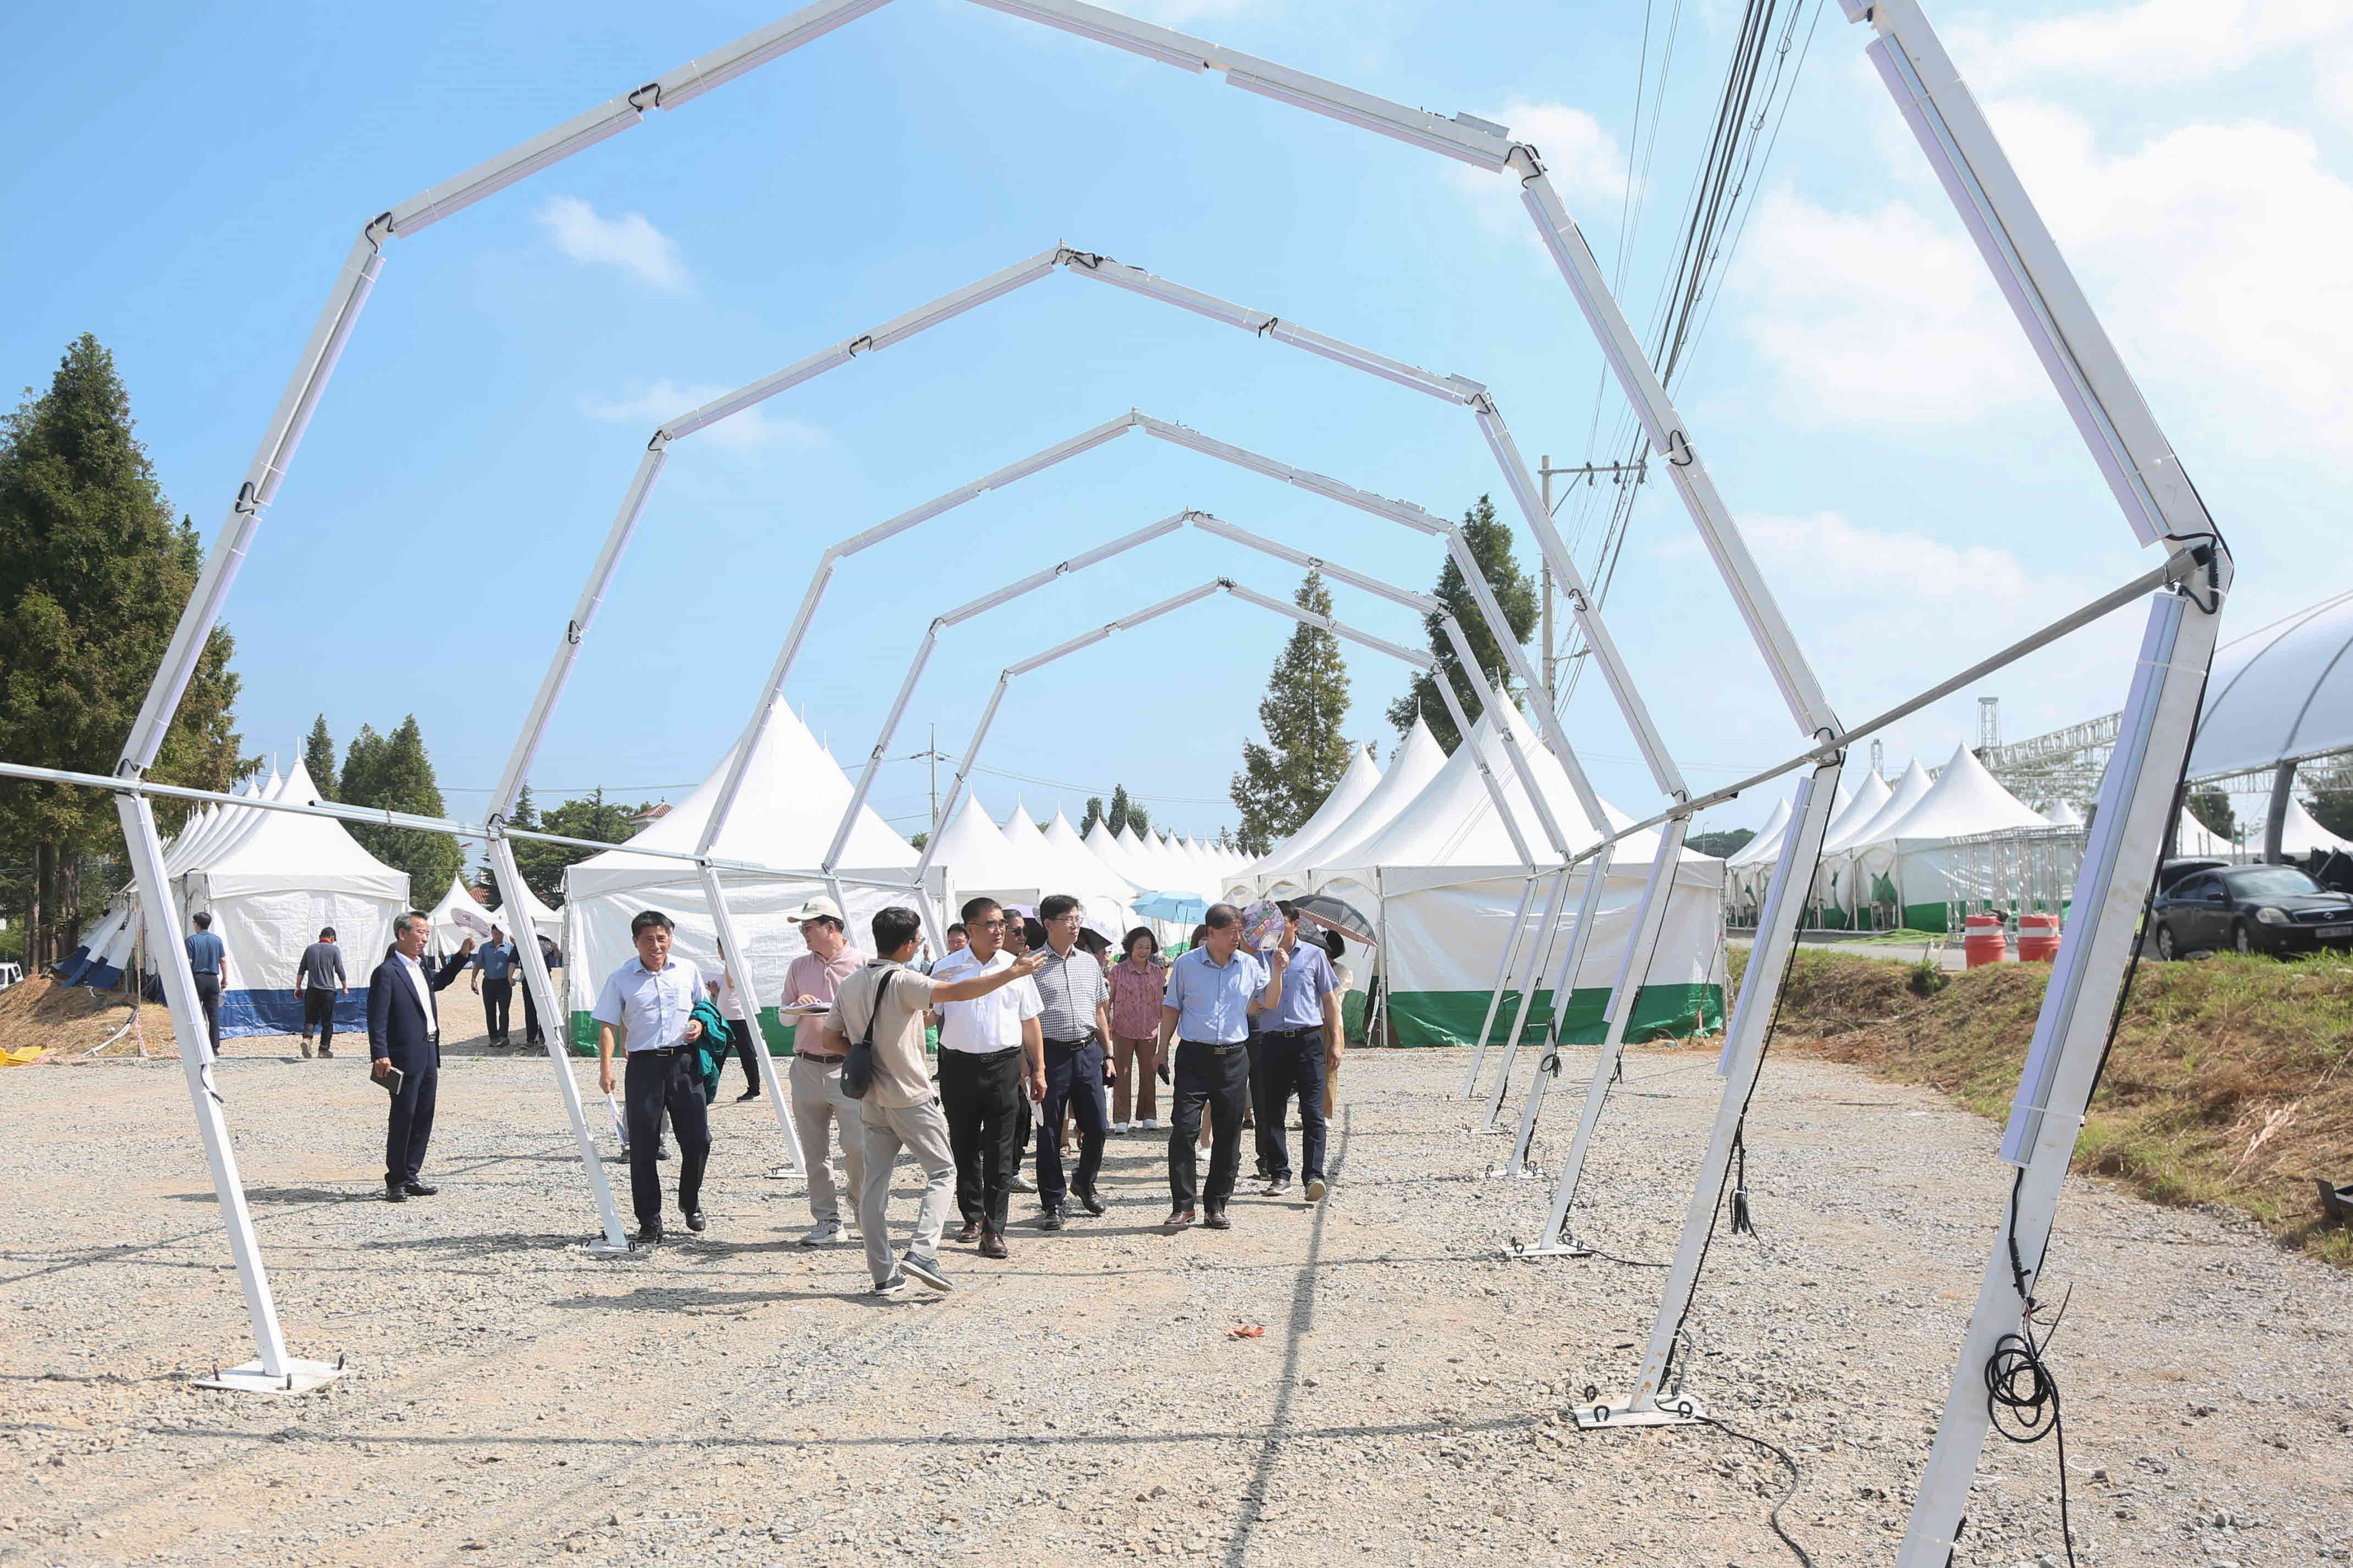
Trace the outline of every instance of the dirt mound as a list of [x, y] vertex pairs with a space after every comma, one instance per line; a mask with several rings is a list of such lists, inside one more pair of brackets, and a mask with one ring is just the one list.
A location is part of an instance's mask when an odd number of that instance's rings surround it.
[[[131, 998], [128, 990], [107, 992], [58, 985], [48, 976], [38, 976], [0, 993], [0, 1049], [19, 1050], [28, 1047], [50, 1050], [54, 1060], [90, 1053], [131, 1021]], [[138, 1036], [144, 1035], [150, 1054], [173, 1055], [175, 1039], [166, 1008], [150, 1005], [140, 1010], [140, 1029], [105, 1047], [104, 1055], [138, 1055]]]
[[[2249, 1212], [2282, 1240], [2353, 1266], [2353, 1230], [2321, 1223], [2314, 1180], [2353, 1181], [2353, 967], [2327, 957], [2299, 963], [2224, 954], [2189, 963], [2140, 965], [2111, 1057], [2076, 1152], [2076, 1169], [2117, 1177], [2154, 1201], [2186, 1205], [2221, 1202]], [[1925, 1084], [1991, 1118], [2006, 1117], [2051, 972], [2044, 964], [2004, 964], [1964, 972], [1921, 996], [1911, 969], [1882, 959], [1801, 952], [1782, 1005], [1778, 1047], [1863, 1066], [1894, 1080]]]

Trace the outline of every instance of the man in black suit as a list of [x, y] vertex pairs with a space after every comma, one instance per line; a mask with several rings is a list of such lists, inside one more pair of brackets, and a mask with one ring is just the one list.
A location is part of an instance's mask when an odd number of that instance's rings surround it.
[[434, 972], [421, 961], [430, 935], [430, 916], [412, 910], [394, 920], [394, 948], [372, 973], [366, 1004], [373, 1076], [383, 1079], [396, 1067], [406, 1077], [391, 1098], [386, 1144], [385, 1198], [393, 1203], [434, 1194], [438, 1189], [418, 1180], [434, 1119], [439, 1060], [439, 1034], [435, 993], [448, 986], [467, 965], [477, 943], [470, 937]]

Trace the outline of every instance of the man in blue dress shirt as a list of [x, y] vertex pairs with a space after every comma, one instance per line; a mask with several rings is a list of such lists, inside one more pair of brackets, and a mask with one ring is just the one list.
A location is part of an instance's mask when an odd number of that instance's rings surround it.
[[689, 1230], [702, 1232], [706, 1223], [698, 1198], [711, 1145], [705, 1102], [691, 1046], [702, 1037], [702, 1025], [691, 1016], [703, 992], [697, 966], [670, 953], [674, 923], [659, 910], [646, 910], [633, 918], [630, 931], [638, 953], [606, 980], [593, 1013], [599, 1026], [600, 1086], [611, 1095], [616, 1082], [611, 1058], [617, 1037], [627, 1050], [624, 1099], [634, 1209], [640, 1226], [639, 1241], [662, 1240], [660, 1179], [656, 1162], [664, 1111], [679, 1136], [679, 1204]]
[[474, 988], [483, 1000], [487, 1033], [491, 1046], [509, 1047], [513, 980], [520, 960], [516, 947], [499, 926], [493, 925], [491, 942], [475, 953]]
[[1286, 921], [1280, 947], [1289, 959], [1279, 1003], [1261, 1010], [1254, 1018], [1255, 1055], [1260, 1069], [1259, 1100], [1254, 1109], [1258, 1152], [1268, 1181], [1262, 1195], [1278, 1198], [1287, 1193], [1292, 1173], [1285, 1126], [1288, 1100], [1294, 1093], [1300, 1101], [1302, 1122], [1302, 1174], [1308, 1201], [1320, 1201], [1327, 1190], [1324, 1164], [1326, 1134], [1323, 1099], [1326, 1066], [1340, 1055], [1340, 1016], [1337, 977], [1324, 951], [1317, 943], [1299, 942], [1300, 916], [1289, 900], [1277, 901]]
[[192, 919], [195, 929], [185, 937], [184, 943], [194, 977], [197, 998], [206, 1024], [212, 1054], [216, 1057], [220, 1054], [219, 1014], [226, 966], [226, 950], [222, 938], [211, 931], [212, 919], [210, 912], [198, 912]]
[[[1231, 904], [1219, 903], [1206, 911], [1204, 941], [1171, 964], [1164, 997], [1159, 1048], [1165, 1059], [1176, 1041], [1169, 1162], [1172, 1211], [1165, 1224], [1181, 1227], [1194, 1223], [1198, 1198], [1208, 1229], [1229, 1229], [1227, 1208], [1236, 1182], [1242, 1121], [1249, 1105], [1249, 1037], [1252, 1012], [1276, 1006], [1282, 999], [1287, 957], [1278, 945], [1262, 958], [1240, 949], [1241, 915]], [[1197, 1141], [1205, 1109], [1212, 1129], [1211, 1159], [1206, 1183], [1196, 1189]]]

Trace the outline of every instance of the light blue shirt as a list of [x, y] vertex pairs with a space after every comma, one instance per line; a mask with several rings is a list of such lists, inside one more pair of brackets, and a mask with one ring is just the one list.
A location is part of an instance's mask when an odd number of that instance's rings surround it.
[[703, 994], [701, 976], [695, 964], [673, 955], [660, 971], [649, 970], [635, 956], [610, 974], [603, 987], [592, 1014], [597, 1023], [619, 1026], [626, 1031], [625, 1047], [629, 1053], [680, 1045], [696, 1003]]
[[512, 943], [486, 945], [478, 949], [473, 961], [484, 979], [493, 981], [509, 979], [512, 970], [519, 963], [519, 955]]
[[1284, 973], [1282, 994], [1276, 1007], [1258, 1014], [1257, 1024], [1261, 1032], [1319, 1028], [1323, 1022], [1323, 998], [1338, 988], [1336, 976], [1325, 953], [1313, 943], [1303, 941], [1293, 944]]
[[193, 973], [221, 975], [225, 963], [225, 944], [220, 937], [208, 930], [191, 931], [185, 939], [185, 944]]
[[1205, 944], [1182, 953], [1171, 965], [1162, 1005], [1178, 1011], [1177, 1039], [1217, 1044], [1238, 1044], [1246, 1039], [1250, 1030], [1249, 1004], [1265, 989], [1271, 974], [1266, 965], [1254, 954], [1238, 946], [1225, 966], [1212, 963]]

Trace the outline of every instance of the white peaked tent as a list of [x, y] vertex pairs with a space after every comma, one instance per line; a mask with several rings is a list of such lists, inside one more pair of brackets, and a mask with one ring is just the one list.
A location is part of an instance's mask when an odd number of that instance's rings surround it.
[[1006, 903], [1034, 904], [1045, 892], [1037, 879], [1042, 868], [1021, 858], [975, 795], [971, 794], [941, 833], [941, 840], [934, 858], [934, 868], [944, 876], [951, 921], [960, 918], [961, 906], [971, 897], [987, 896]]
[[[526, 885], [522, 890], [522, 914], [538, 933], [559, 940], [564, 920], [561, 911], [547, 905]], [[517, 934], [515, 927], [508, 918], [508, 906], [501, 906], [491, 917], [512, 936]]]
[[2044, 814], [2047, 822], [2053, 826], [2081, 826], [2084, 821], [2072, 804], [2063, 799], [2055, 803], [2050, 811]]
[[[1377, 785], [1355, 810], [1328, 834], [1309, 860], [1293, 869], [1312, 875], [1314, 867], [1320, 865], [1345, 867], [1366, 864], [1360, 848], [1381, 834], [1419, 797], [1447, 763], [1447, 756], [1419, 716], [1397, 747]], [[1248, 871], [1256, 878], [1263, 868], [1252, 865]]]
[[[302, 1021], [292, 989], [299, 957], [324, 926], [336, 927], [353, 989], [337, 1006], [338, 1027], [364, 1028], [365, 978], [389, 944], [392, 920], [408, 906], [408, 877], [369, 856], [341, 823], [330, 818], [257, 809], [226, 843], [182, 876], [184, 912], [209, 910], [227, 953], [220, 1019], [223, 1037], [297, 1033]], [[320, 799], [304, 765], [298, 763], [275, 789], [275, 798], [311, 805]]]
[[1060, 808], [1044, 831], [1045, 840], [1060, 853], [1071, 879], [1078, 886], [1096, 887], [1113, 894], [1123, 903], [1131, 900], [1137, 889], [1135, 883], [1106, 860], [1087, 839], [1082, 839]]
[[[131, 964], [140, 933], [135, 889], [126, 889], [110, 897], [100, 915], [84, 931], [72, 953], [57, 967], [58, 984], [110, 990], [118, 986]], [[190, 816], [179, 833], [164, 847], [166, 874], [175, 881], [189, 867], [202, 863], [210, 846], [224, 840], [250, 813], [207, 804]], [[237, 781], [231, 793], [241, 797], [251, 797], [259, 792], [260, 782], [250, 777]]]
[[1907, 813], [1934, 785], [1935, 781], [1916, 757], [1888, 792], [1887, 800], [1867, 820], [1841, 833], [1827, 837], [1821, 858], [1826, 879], [1836, 884], [1850, 919], [1857, 924], [1867, 924], [1871, 901], [1869, 882], [1858, 861], [1859, 851]]
[[1039, 829], [1022, 803], [1018, 803], [1002, 833], [1018, 863], [1029, 871], [1041, 897], [1064, 892], [1080, 899], [1085, 916], [1115, 931], [1123, 931], [1134, 923], [1129, 903], [1134, 885], [1104, 866], [1079, 842], [1059, 812], [1055, 819], [1077, 854], [1071, 854], [1050, 832]]
[[1948, 926], [1947, 907], [1955, 893], [1948, 874], [1951, 839], [2009, 829], [2045, 827], [2049, 824], [2000, 784], [1965, 744], [1957, 747], [1929, 789], [1899, 818], [1881, 826], [1857, 847], [1853, 855], [1872, 902], [1895, 904], [1903, 924], [1918, 930], [1945, 931]]
[[[1546, 837], [1488, 717], [1482, 716], [1471, 735], [1388, 823], [1345, 850], [1347, 865], [1332, 860], [1313, 869], [1313, 890], [1342, 899], [1377, 921], [1383, 945], [1377, 956], [1396, 1043], [1406, 1046], [1461, 1044], [1477, 1036], [1520, 901], [1523, 867], [1472, 760], [1474, 746], [1485, 756], [1532, 850], [1549, 858]], [[1638, 1039], [1717, 1026], [1722, 1017], [1721, 860], [1686, 849], [1677, 867], [1660, 945], [1635, 998], [1629, 1037]], [[1576, 1043], [1599, 1040], [1602, 1008], [1630, 936], [1658, 837], [1645, 832], [1620, 843], [1600, 897], [1594, 934], [1563, 1013], [1562, 1038]], [[1595, 840], [1560, 766], [1515, 713], [1508, 716], [1547, 803], [1574, 849]], [[1547, 954], [1538, 994], [1526, 1016], [1526, 1037], [1540, 1037], [1551, 1016], [1550, 980], [1560, 954]], [[1577, 909], [1589, 868], [1571, 872], [1565, 907]], [[1541, 923], [1546, 879], [1520, 929], [1532, 934]], [[1632, 820], [1605, 807], [1613, 825]]]
[[[1364, 751], [1353, 750], [1351, 763], [1313, 815], [1250, 868], [1250, 879], [1260, 888], [1286, 891], [1280, 884], [1312, 864], [1314, 853], [1378, 787], [1383, 774]], [[1235, 880], [1241, 875], [1229, 868], [1219, 874]]]
[[1852, 921], [1847, 883], [1852, 870], [1842, 856], [1847, 841], [1867, 825], [1887, 803], [1894, 791], [1875, 772], [1866, 770], [1862, 780], [1842, 809], [1835, 813], [1827, 826], [1812, 887], [1814, 924], [1843, 928]]
[[1744, 923], [1753, 923], [1753, 914], [1761, 905], [1765, 885], [1791, 816], [1788, 800], [1778, 800], [1762, 826], [1750, 839], [1725, 859], [1726, 887], [1732, 904], [1744, 912]]
[[448, 892], [429, 911], [431, 929], [427, 952], [441, 956], [459, 951], [470, 936], [480, 943], [487, 941], [495, 918], [491, 909], [475, 898], [461, 875], [455, 877]]
[[[633, 847], [691, 853], [708, 823], [735, 754], [733, 746], [689, 796], [630, 840], [566, 868], [563, 921], [566, 989], [574, 1049], [594, 1050], [595, 1032], [589, 1016], [601, 981], [632, 954], [628, 922], [641, 909], [658, 909], [675, 921], [674, 950], [712, 977], [720, 973], [713, 912], [700, 878], [690, 863], [633, 853]], [[852, 795], [849, 780], [780, 698], [744, 772], [738, 797], [712, 850], [712, 857], [778, 867], [818, 868]], [[827, 889], [819, 879], [721, 871], [733, 922], [764, 1005], [761, 1024], [771, 1050], [780, 1050], [786, 1037], [774, 1012], [786, 968], [807, 950], [790, 913]], [[917, 860], [913, 849], [871, 811], [861, 807], [840, 860], [839, 874], [849, 879], [904, 879]], [[848, 935], [860, 950], [871, 944], [870, 921], [878, 909], [910, 896], [844, 882]]]
[[2239, 847], [2229, 839], [2214, 832], [2194, 812], [2185, 807], [2179, 819], [2178, 853], [2183, 857], [2236, 858]]

